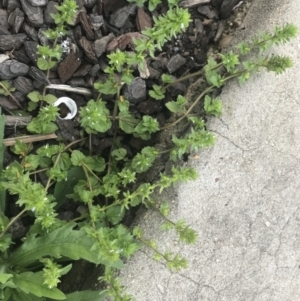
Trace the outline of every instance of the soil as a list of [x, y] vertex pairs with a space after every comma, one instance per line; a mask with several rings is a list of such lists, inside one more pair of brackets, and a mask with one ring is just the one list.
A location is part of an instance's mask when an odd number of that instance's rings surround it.
[[[78, 109], [86, 104], [89, 99], [99, 97], [92, 86], [97, 80], [105, 78], [104, 70], [108, 63], [107, 54], [118, 48], [132, 52], [132, 37], [138, 37], [145, 26], [152, 26], [152, 17], [167, 12], [166, 0], [151, 13], [145, 8], [140, 10], [133, 4], [129, 4], [124, 0], [77, 0], [79, 13], [74, 26], [70, 26], [66, 37], [59, 42], [66, 48], [66, 52], [60, 64], [51, 70], [48, 78], [36, 69], [36, 50], [38, 44], [47, 43], [42, 35], [43, 29], [55, 26], [50, 14], [61, 1], [47, 1], [41, 6], [35, 6], [31, 3], [44, 1], [22, 0], [22, 4], [15, 0], [0, 0], [0, 75], [0, 80], [8, 80], [17, 88], [13, 94], [20, 104], [23, 112], [27, 113], [28, 101], [26, 94], [36, 89], [42, 92], [45, 86], [51, 84], [59, 85], [64, 84], [74, 88], [76, 92], [70, 92], [51, 88], [48, 92], [58, 97], [68, 96], [76, 102]], [[136, 69], [134, 73], [137, 81], [122, 91], [130, 102], [132, 112], [142, 115], [150, 115], [158, 119], [161, 127], [170, 121], [170, 113], [163, 104], [180, 95], [188, 94], [191, 99], [199, 92], [201, 83], [192, 84], [198, 79], [190, 79], [169, 88], [165, 99], [161, 101], [150, 99], [148, 92], [154, 84], [160, 84], [160, 75], [171, 71], [173, 76], [177, 78], [199, 70], [204, 66], [209, 55], [217, 55], [222, 49], [230, 44], [236, 30], [243, 29], [243, 19], [252, 1], [213, 0], [189, 8], [193, 20], [186, 31], [166, 44], [161, 52], [157, 52], [155, 59], [147, 59], [148, 75], [142, 74]], [[71, 273], [65, 276], [61, 289], [66, 293], [83, 289], [94, 288], [94, 283], [102, 271], [94, 269], [96, 275], [86, 278], [92, 266], [83, 262], [78, 262]], [[170, 144], [171, 133], [183, 130], [178, 128], [158, 134], [147, 141], [136, 138], [130, 138], [119, 131], [118, 136], [122, 144], [132, 156], [148, 145], [158, 145], [161, 149]], [[71, 120], [58, 120], [59, 129], [57, 136], [62, 137], [67, 143], [80, 138], [78, 116]], [[95, 154], [107, 155], [111, 144], [113, 134], [109, 131], [105, 134], [93, 135], [92, 144]], [[59, 214], [61, 219], [70, 220], [80, 215], [78, 205], [71, 201], [60, 207]], [[154, 181], [165, 168], [166, 157], [162, 157], [150, 171], [140, 179], [146, 178], [148, 182]], [[32, 223], [31, 218], [24, 218], [11, 230], [16, 240], [22, 238]], [[21, 108], [8, 97], [0, 95], [0, 106], [6, 116]], [[5, 128], [5, 138], [16, 137], [27, 133], [23, 126], [17, 127], [19, 123]], [[15, 203], [15, 197], [10, 197], [5, 214], [10, 218], [18, 214], [20, 209]], [[17, 68], [17, 72], [8, 74], [1, 71], [2, 65], [11, 61], [22, 64], [23, 68]], [[7, 149], [5, 155], [5, 166], [17, 158]], [[130, 211], [126, 217], [125, 224], [130, 225], [135, 215], [135, 211]], [[142, 96], [133, 94], [139, 84], [144, 88]], [[68, 108], [61, 106], [61, 118], [69, 113]], [[112, 109], [113, 98], [104, 96], [108, 104]], [[35, 143], [36, 148], [43, 145], [44, 141]], [[31, 16], [35, 10], [38, 17]], [[186, 3], [196, 2], [195, 0], [181, 2]], [[84, 93], [78, 87], [85, 88]], [[40, 182], [44, 180], [41, 174]], [[28, 7], [35, 8], [28, 11]], [[35, 115], [37, 111], [29, 113]], [[81, 146], [88, 148], [88, 144]]]

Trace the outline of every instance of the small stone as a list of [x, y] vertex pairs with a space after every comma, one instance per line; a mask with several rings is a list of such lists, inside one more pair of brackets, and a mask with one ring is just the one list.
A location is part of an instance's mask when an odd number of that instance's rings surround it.
[[184, 0], [180, 2], [180, 6], [185, 7], [183, 8], [188, 8], [196, 6], [201, 4], [205, 4], [210, 2], [212, 0]]
[[96, 31], [100, 29], [100, 28], [103, 24], [104, 23], [103, 16], [92, 14], [89, 17], [90, 23], [94, 31]]
[[172, 73], [179, 69], [179, 68], [185, 64], [186, 60], [186, 59], [181, 56], [180, 54], [175, 54], [177, 55], [172, 56], [168, 63], [167, 64], [167, 68], [170, 74], [171, 73]]
[[44, 12], [44, 17], [46, 25], [47, 24], [55, 24], [54, 20], [51, 15], [52, 14], [56, 14], [58, 10], [57, 11], [56, 5], [57, 7], [57, 3], [53, 1], [49, 1], [47, 4], [46, 8]]
[[26, 23], [23, 23], [22, 28], [26, 33], [32, 40], [37, 42], [38, 40], [38, 34], [34, 27], [31, 26]]
[[156, 101], [151, 100], [147, 100], [147, 101], [142, 102], [138, 104], [137, 108], [139, 111], [140, 112], [144, 114], [152, 114], [161, 111], [162, 107], [161, 108], [161, 103]]
[[36, 64], [38, 57], [37, 52], [37, 48], [39, 44], [37, 42], [31, 41], [25, 41], [24, 44], [27, 56], [29, 57], [32, 62]]
[[29, 73], [28, 74], [35, 80], [44, 85], [49, 85], [50, 83], [49, 79], [47, 77], [44, 73], [44, 72], [40, 70], [35, 67], [30, 67]]
[[93, 8], [96, 4], [97, 0], [84, 0], [84, 6], [88, 8]]
[[10, 101], [9, 98], [3, 95], [0, 95], [0, 107], [3, 109], [8, 110], [12, 110], [19, 109], [18, 105], [13, 101]]
[[4, 54], [0, 54], [0, 64], [10, 59], [10, 57], [9, 56]]
[[185, 85], [183, 83], [179, 82], [177, 83], [175, 83], [168, 87], [168, 90], [174, 98], [175, 96], [179, 95], [184, 95], [186, 93], [186, 89], [187, 89]]
[[34, 90], [34, 87], [31, 80], [30, 79], [23, 76], [18, 76], [13, 82], [14, 87], [20, 92], [24, 95], [26, 95]]
[[0, 35], [10, 35], [10, 33], [7, 28], [2, 25], [0, 25]]
[[26, 56], [26, 52], [24, 48], [22, 48], [22, 49], [14, 51], [13, 53], [13, 57], [18, 61], [27, 65], [29, 65], [31, 61], [27, 55]]
[[0, 35], [0, 49], [4, 51], [9, 51], [14, 49], [18, 49], [23, 43], [26, 39], [28, 37], [24, 34], [16, 34], [14, 35]]
[[14, 11], [16, 8], [20, 8], [20, 1], [18, 0], [8, 0], [7, 3], [8, 1], [7, 6], [7, 11], [10, 12]]
[[42, 8], [38, 6], [34, 6], [29, 3], [29, 0], [22, 0], [21, 2], [23, 10], [27, 17], [29, 21], [32, 25], [36, 27], [41, 27], [39, 26], [43, 25], [44, 20], [43, 16], [43, 12]]
[[33, 6], [45, 6], [47, 4], [47, 0], [28, 0], [29, 3]]
[[95, 77], [100, 69], [100, 65], [98, 64], [95, 65], [90, 69], [88, 73], [91, 77]]
[[118, 28], [119, 28], [123, 27], [127, 20], [130, 14], [130, 12], [128, 6], [124, 7], [123, 7], [115, 11], [110, 17], [110, 24]]
[[116, 37], [111, 33], [110, 34], [100, 39], [95, 41], [94, 46], [95, 44], [95, 52], [98, 58], [99, 57], [106, 51], [106, 49], [107, 45]]
[[5, 26], [3, 27], [7, 28], [9, 27], [8, 20], [8, 14], [6, 10], [0, 9], [0, 25]]
[[131, 84], [126, 86], [124, 91], [125, 99], [129, 100], [128, 101], [133, 103], [136, 104], [142, 101], [146, 100], [146, 84], [144, 80], [138, 77], [137, 77], [135, 78], [134, 78]]
[[10, 15], [8, 19], [8, 22], [13, 28], [14, 33], [18, 33], [21, 26], [24, 20], [25, 19], [24, 14], [19, 8], [16, 8]]
[[223, 19], [227, 19], [231, 14], [232, 10], [234, 7], [234, 6], [238, 4], [240, 0], [224, 0], [221, 7], [221, 16]]
[[0, 79], [2, 79], [7, 80], [12, 79], [18, 76], [25, 75], [28, 73], [29, 69], [30, 68], [26, 65], [15, 60], [10, 60], [6, 61], [0, 65]]
[[210, 9], [210, 7], [206, 5], [202, 6], [199, 6], [198, 9], [197, 9], [200, 14], [210, 19], [212, 19], [216, 17], [218, 17], [218, 15], [216, 11], [212, 9]]
[[39, 40], [41, 45], [47, 45], [49, 40], [48, 39], [45, 35], [45, 33], [47, 29], [45, 28], [40, 28], [38, 31], [38, 40]]
[[194, 22], [196, 31], [200, 33], [202, 33], [204, 30], [203, 24], [201, 20], [199, 19], [195, 19]]
[[109, 14], [114, 11], [115, 11], [120, 8], [126, 6], [124, 5], [129, 4], [125, 1], [127, 0], [103, 0], [101, 1], [103, 5], [103, 9], [105, 13], [105, 14]]

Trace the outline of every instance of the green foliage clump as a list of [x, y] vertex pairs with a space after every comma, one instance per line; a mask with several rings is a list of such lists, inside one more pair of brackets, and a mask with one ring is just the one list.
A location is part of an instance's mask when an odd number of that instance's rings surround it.
[[[91, 300], [102, 300], [107, 296], [121, 301], [128, 301], [132, 298], [123, 292], [120, 281], [115, 275], [115, 270], [123, 267], [123, 258], [129, 258], [144, 245], [152, 250], [154, 259], [163, 263], [170, 269], [176, 271], [187, 267], [187, 260], [169, 250], [161, 251], [156, 241], [146, 238], [141, 228], [137, 227], [130, 229], [122, 224], [126, 211], [141, 204], [158, 212], [163, 220], [161, 229], [174, 231], [181, 243], [190, 244], [195, 243], [198, 234], [183, 220], [173, 221], [169, 219], [169, 206], [167, 202], [158, 203], [152, 196], [181, 181], [194, 180], [197, 176], [195, 170], [189, 167], [174, 166], [170, 172], [163, 172], [155, 182], [140, 182], [138, 175], [147, 172], [162, 154], [167, 153], [171, 161], [178, 162], [184, 155], [215, 144], [215, 137], [205, 129], [205, 121], [194, 113], [194, 108], [199, 104], [206, 115], [221, 116], [222, 101], [211, 96], [216, 88], [222, 87], [229, 79], [236, 78], [241, 84], [261, 68], [280, 74], [292, 65], [291, 59], [284, 56], [263, 57], [262, 53], [268, 47], [289, 41], [296, 33], [296, 28], [289, 24], [276, 28], [273, 34], [267, 33], [237, 46], [236, 50], [209, 59], [203, 70], [177, 79], [168, 74], [161, 75], [161, 79], [149, 92], [149, 97], [162, 104], [173, 114], [174, 121], [162, 127], [155, 117], [131, 112], [129, 103], [122, 94], [123, 85], [133, 82], [133, 64], [144, 70], [146, 57], [152, 57], [170, 40], [185, 30], [191, 21], [188, 10], [177, 7], [178, 0], [169, 0], [169, 9], [166, 14], [154, 18], [154, 26], [143, 31], [145, 38], [134, 41], [135, 52], [117, 51], [108, 55], [109, 65], [106, 69], [107, 79], [95, 83], [94, 87], [100, 93], [97, 100], [92, 99], [79, 111], [79, 121], [83, 138], [66, 145], [64, 142], [36, 147], [17, 140], [11, 151], [20, 158], [2, 171], [0, 188], [17, 197], [16, 203], [20, 208], [20, 212], [10, 219], [5, 215], [5, 198], [0, 194], [0, 292], [0, 299], [8, 301], [33, 300], [81, 300], [82, 296]], [[105, 270], [100, 280], [107, 284], [107, 289], [101, 293], [88, 291], [65, 294], [57, 288], [62, 276], [71, 269], [71, 261], [83, 259], [97, 265], [102, 264]], [[64, 0], [53, 17], [57, 27], [46, 30], [46, 37], [52, 41], [52, 46], [40, 46], [38, 50], [39, 58], [37, 64], [40, 69], [49, 71], [61, 58], [62, 52], [57, 43], [58, 39], [66, 33], [66, 24], [72, 24], [77, 8], [75, 0]], [[32, 111], [40, 105], [39, 112], [26, 127], [30, 133], [53, 133], [57, 128], [55, 122], [59, 110], [51, 104], [57, 99], [52, 95], [33, 91], [28, 94]], [[180, 123], [188, 129], [183, 136], [172, 135], [172, 146], [165, 151], [152, 146], [147, 146], [132, 155], [117, 137], [119, 133], [148, 140], [156, 133]], [[182, 95], [163, 104], [167, 88], [175, 83], [200, 74], [206, 79], [207, 85], [203, 92], [191, 103]], [[92, 148], [77, 150], [73, 146], [105, 132], [110, 132], [111, 140], [109, 154], [96, 155]], [[84, 208], [80, 216], [68, 222], [59, 219], [57, 209], [70, 198]], [[25, 214], [34, 221], [24, 239], [16, 247], [10, 229]], [[1, 81], [0, 94], [11, 95], [15, 88], [7, 81]], [[259, 57], [248, 61], [242, 56], [255, 49], [260, 49]], [[147, 7], [152, 11], [160, 4], [161, 0], [150, 0]], [[109, 105], [102, 99], [102, 94], [113, 95], [113, 100]], [[36, 175], [44, 172], [46, 180], [38, 182]], [[131, 0], [139, 6], [144, 6], [145, 0]], [[0, 131], [4, 129], [4, 119], [0, 116]], [[3, 160], [3, 148], [0, 153]]]

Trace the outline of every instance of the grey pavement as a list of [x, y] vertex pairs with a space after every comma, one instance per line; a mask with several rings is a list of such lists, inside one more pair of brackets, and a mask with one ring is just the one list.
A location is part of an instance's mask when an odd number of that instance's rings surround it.
[[[172, 205], [171, 219], [176, 220], [184, 217], [197, 231], [200, 236], [196, 245], [188, 246], [179, 244], [175, 235], [158, 230], [163, 220], [154, 212], [147, 212], [141, 217], [139, 222], [147, 237], [156, 239], [160, 249], [168, 248], [179, 252], [189, 260], [189, 267], [178, 273], [171, 273], [163, 264], [152, 261], [150, 250], [142, 249], [127, 264], [121, 275], [124, 286], [139, 301], [300, 301], [300, 101], [300, 36], [281, 48], [274, 47], [271, 52], [289, 55], [294, 59], [294, 67], [282, 75], [261, 72], [241, 87], [234, 81], [227, 85], [221, 95], [224, 107], [222, 118], [211, 118], [207, 127], [214, 132], [218, 140], [214, 147], [191, 155], [187, 165], [193, 166], [199, 173], [199, 177], [196, 181], [178, 185], [162, 194], [161, 198], [169, 200]], [[300, 27], [300, 0], [273, 0], [263, 1], [255, 0], [245, 20], [246, 29], [238, 34], [238, 39], [254, 36], [257, 31], [272, 30], [275, 25], [291, 22]]]

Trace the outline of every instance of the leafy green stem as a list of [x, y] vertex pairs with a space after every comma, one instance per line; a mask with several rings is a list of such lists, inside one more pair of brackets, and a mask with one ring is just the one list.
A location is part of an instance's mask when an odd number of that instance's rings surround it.
[[3, 231], [0, 235], [0, 238], [5, 234], [12, 224], [22, 216], [27, 210], [26, 208], [24, 209], [14, 217], [12, 218]]
[[23, 108], [19, 102], [6, 87], [7, 86], [3, 85], [0, 81], [0, 85], [7, 93], [7, 94], [11, 95], [10, 96], [20, 109], [24, 109]]
[[186, 117], [198, 103], [202, 98], [203, 97], [210, 92], [216, 87], [213, 86], [209, 86], [211, 87], [206, 88], [197, 98], [187, 111], [180, 117], [175, 121], [172, 123], [165, 126], [160, 129], [161, 131], [174, 126]]

